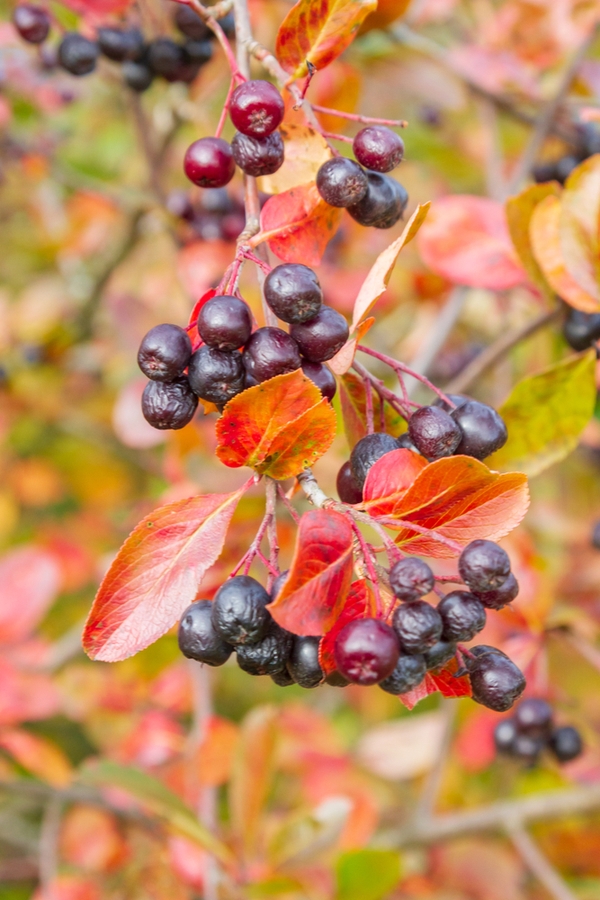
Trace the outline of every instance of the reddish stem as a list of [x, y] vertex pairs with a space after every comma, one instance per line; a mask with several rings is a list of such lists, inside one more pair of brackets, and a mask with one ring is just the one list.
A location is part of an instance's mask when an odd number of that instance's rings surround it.
[[[357, 350], [376, 358], [394, 370], [397, 374], [400, 372], [405, 373], [422, 383], [453, 409], [456, 409], [456, 404], [443, 392], [439, 389], [423, 375], [414, 371], [408, 366], [388, 356], [363, 345], [357, 345]], [[399, 374], [398, 379], [401, 380]]]
[[327, 131], [323, 131], [322, 134], [326, 139], [334, 140], [346, 143], [353, 144], [353, 138], [343, 135]]
[[410, 417], [410, 411], [405, 408], [401, 399], [392, 391], [386, 387], [382, 381], [373, 375], [363, 366], [355, 360], [352, 366], [366, 384], [367, 381], [371, 383], [379, 395], [382, 407], [384, 401], [388, 402], [407, 422]]
[[376, 606], [376, 617], [381, 618], [383, 614], [383, 608], [377, 576], [371, 554], [371, 548], [364, 539], [357, 524], [352, 523], [352, 529], [360, 545], [363, 558], [370, 580], [372, 583], [375, 596]]
[[272, 271], [272, 267], [266, 261], [261, 259], [249, 250], [245, 246], [241, 246], [240, 251], [245, 259], [249, 260], [259, 267], [268, 274]]
[[374, 431], [374, 419], [373, 398], [371, 381], [367, 378], [364, 382], [365, 390], [366, 415], [367, 425], [367, 430], [368, 434], [372, 434]]
[[279, 497], [296, 524], [300, 523], [300, 517], [290, 501], [282, 487], [278, 483], [277, 488]]
[[228, 91], [221, 114], [215, 133], [215, 137], [219, 138], [221, 136], [229, 111], [231, 96], [236, 85], [234, 76], [230, 81], [230, 85]]
[[201, 17], [216, 36], [226, 56], [233, 78], [242, 81], [247, 81], [245, 77], [240, 71], [232, 48], [226, 35], [219, 23], [213, 16], [210, 9], [205, 7], [197, 0], [175, 0], [175, 1], [189, 6]]
[[425, 527], [419, 526], [411, 522], [391, 517], [381, 516], [383, 517], [375, 517], [380, 524], [396, 530], [404, 528], [410, 531], [430, 537], [432, 539], [444, 544], [459, 554], [463, 551], [464, 547], [458, 543], [432, 530]]
[[409, 123], [405, 120], [396, 120], [365, 116], [346, 112], [322, 106], [315, 104], [311, 104], [314, 111], [337, 117], [351, 121], [358, 122], [365, 124], [376, 124], [402, 128], [406, 127]]

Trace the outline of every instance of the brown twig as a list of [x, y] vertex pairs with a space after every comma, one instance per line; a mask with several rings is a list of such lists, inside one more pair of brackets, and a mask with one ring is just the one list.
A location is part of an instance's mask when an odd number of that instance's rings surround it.
[[558, 872], [544, 855], [528, 833], [520, 823], [508, 828], [507, 832], [515, 848], [531, 872], [546, 889], [554, 900], [577, 900], [576, 896], [571, 890]]

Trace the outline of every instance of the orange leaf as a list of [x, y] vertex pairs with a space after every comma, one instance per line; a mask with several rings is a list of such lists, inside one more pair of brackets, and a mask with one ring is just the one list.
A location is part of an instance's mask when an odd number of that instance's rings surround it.
[[354, 337], [349, 340], [328, 363], [329, 366], [336, 375], [342, 375], [348, 372], [352, 365], [356, 352], [357, 345], [361, 343], [364, 337], [371, 328], [375, 321], [375, 317], [369, 317], [358, 326]]
[[70, 763], [61, 749], [45, 738], [33, 734], [25, 730], [12, 729], [0, 731], [0, 746], [6, 751], [24, 768], [37, 777], [55, 787], [64, 788], [70, 783], [72, 771]]
[[374, 464], [368, 472], [363, 491], [363, 500], [370, 514], [382, 516], [393, 515], [396, 506], [420, 473], [427, 465], [425, 458], [410, 450], [404, 449], [398, 449], [387, 453]]
[[263, 241], [267, 241], [272, 252], [285, 262], [297, 262], [312, 266], [318, 265], [321, 261], [326, 245], [336, 232], [341, 221], [343, 211], [330, 206], [324, 202], [317, 191], [315, 183], [311, 181], [269, 198], [261, 211], [261, 232], [250, 242], [253, 246]]
[[536, 207], [548, 195], [559, 196], [561, 189], [557, 182], [544, 183], [531, 185], [517, 195], [508, 199], [505, 204], [507, 223], [513, 243], [521, 262], [533, 283], [547, 299], [554, 301], [554, 292], [550, 287], [534, 255], [531, 243], [530, 228], [531, 218]]
[[284, 145], [285, 155], [283, 165], [273, 174], [262, 177], [259, 182], [260, 188], [267, 193], [276, 194], [304, 185], [314, 180], [321, 165], [333, 156], [332, 150], [324, 137], [308, 125], [304, 123], [289, 122], [284, 120], [279, 129]]
[[375, 616], [373, 596], [365, 580], [361, 579], [353, 583], [347, 596], [341, 595], [337, 600], [326, 624], [328, 629], [319, 645], [319, 662], [326, 677], [337, 669], [334, 656], [334, 645], [338, 634], [348, 622], [357, 619]]
[[[349, 445], [352, 447], [367, 434], [366, 405], [365, 387], [363, 381], [353, 373], [348, 372], [339, 380], [339, 395], [344, 427]], [[395, 436], [401, 434], [404, 429], [404, 419], [387, 404], [384, 408], [385, 424], [385, 431]], [[381, 430], [380, 401], [378, 396], [374, 391], [373, 396], [374, 422], [376, 430]]]
[[467, 696], [473, 696], [469, 677], [465, 674], [457, 677], [457, 673], [460, 665], [455, 657], [441, 669], [433, 672], [427, 672], [424, 679], [416, 688], [398, 697], [410, 711], [422, 700], [434, 692], [441, 692], [444, 697], [455, 698]]
[[336, 434], [336, 416], [331, 406], [311, 380], [305, 377], [300, 369], [274, 378], [248, 389], [229, 401], [221, 418], [217, 423], [216, 430], [218, 439], [217, 456], [226, 465], [231, 467], [250, 466], [260, 473], [279, 479], [290, 478], [312, 464], [329, 449]]

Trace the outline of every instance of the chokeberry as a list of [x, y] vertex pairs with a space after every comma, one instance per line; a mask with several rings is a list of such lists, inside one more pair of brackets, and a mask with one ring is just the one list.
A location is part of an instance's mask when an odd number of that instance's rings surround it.
[[408, 654], [422, 654], [436, 643], [442, 636], [443, 623], [438, 611], [426, 602], [421, 600], [401, 604], [394, 612], [392, 623], [399, 640], [401, 650]]
[[320, 390], [324, 397], [325, 397], [331, 402], [337, 391], [337, 383], [335, 377], [329, 368], [322, 363], [315, 363], [304, 360], [301, 367], [304, 373]]
[[553, 711], [551, 706], [547, 701], [542, 698], [526, 698], [520, 702], [515, 711], [514, 717], [518, 730], [523, 733], [536, 737], [547, 737], [552, 729], [553, 719]]
[[351, 682], [363, 685], [371, 685], [381, 681], [391, 674], [397, 662], [399, 654], [398, 639], [392, 628], [380, 620], [369, 618], [352, 620], [339, 632], [334, 645], [334, 655], [338, 671]]
[[556, 161], [537, 163], [532, 170], [532, 175], [536, 183], [544, 183], [549, 181], [558, 180]]
[[258, 177], [272, 174], [280, 168], [284, 161], [284, 145], [279, 131], [275, 131], [265, 137], [259, 138], [236, 132], [231, 144], [234, 160], [241, 170], [248, 175]]
[[198, 403], [198, 398], [191, 389], [187, 378], [178, 378], [171, 382], [150, 381], [145, 387], [142, 397], [142, 411], [145, 418], [153, 427], [163, 430], [167, 429], [178, 430], [182, 428], [191, 421], [196, 411]]
[[346, 208], [359, 202], [366, 195], [368, 182], [367, 177], [361, 166], [352, 160], [344, 157], [334, 157], [322, 164], [317, 173], [316, 180], [317, 189], [323, 200], [331, 206], [341, 208]]
[[322, 305], [316, 315], [311, 320], [291, 325], [290, 334], [297, 342], [304, 357], [312, 362], [323, 362], [332, 358], [348, 340], [349, 332], [349, 327], [345, 319], [339, 312], [328, 306]]
[[278, 375], [294, 371], [300, 368], [301, 362], [298, 344], [288, 333], [276, 327], [266, 326], [256, 330], [251, 336], [246, 345], [243, 354], [243, 361], [247, 373], [259, 383]]
[[114, 61], [121, 62], [128, 60], [139, 60], [144, 50], [144, 43], [143, 36], [140, 30], [136, 28], [128, 29], [122, 29], [111, 27], [103, 27], [98, 29], [97, 36], [98, 46], [103, 55]]
[[403, 694], [415, 687], [423, 680], [427, 670], [427, 666], [423, 655], [407, 655], [401, 654], [391, 674], [386, 678], [380, 682], [379, 687], [388, 693], [395, 695]]
[[474, 591], [474, 594], [484, 607], [497, 610], [501, 609], [514, 600], [518, 594], [519, 590], [519, 585], [512, 571], [498, 589], [484, 592]]
[[49, 33], [51, 25], [51, 20], [46, 10], [31, 4], [23, 3], [16, 6], [13, 13], [12, 20], [14, 26], [22, 38], [29, 43], [36, 44], [40, 44], [45, 41]]
[[197, 40], [189, 39], [184, 42], [183, 47], [184, 51], [190, 62], [196, 63], [201, 66], [208, 62], [213, 57], [213, 44], [208, 40]]
[[415, 601], [432, 591], [435, 582], [432, 570], [424, 561], [415, 557], [408, 557], [395, 563], [390, 570], [389, 578], [392, 591], [397, 599], [404, 601]]
[[570, 308], [569, 309], [563, 325], [563, 335], [568, 344], [576, 351], [582, 351], [590, 347], [594, 341], [600, 339], [600, 313], [587, 313]]
[[172, 381], [180, 376], [189, 363], [192, 351], [191, 341], [186, 331], [177, 325], [171, 324], [160, 324], [151, 329], [143, 338], [138, 351], [138, 364], [142, 372], [152, 380], [167, 382]]
[[325, 684], [335, 687], [345, 687], [349, 685], [350, 681], [346, 678], [336, 669], [336, 670], [327, 675], [325, 679]]
[[497, 712], [504, 712], [511, 708], [514, 703], [522, 693], [526, 684], [525, 677], [519, 668], [504, 654], [497, 652], [490, 652], [488, 647], [488, 652], [484, 652], [471, 659], [467, 658], [466, 663], [471, 682], [473, 700]]
[[233, 647], [222, 639], [216, 631], [212, 622], [212, 602], [208, 600], [201, 600], [191, 604], [184, 612], [179, 625], [178, 636], [179, 647], [184, 656], [212, 666], [219, 666], [225, 663], [233, 651]]
[[467, 400], [449, 414], [458, 425], [462, 435], [461, 441], [456, 449], [456, 454], [467, 455], [482, 460], [503, 446], [507, 442], [508, 434], [504, 421], [497, 411], [485, 404], [475, 400]]
[[235, 172], [235, 163], [230, 145], [224, 139], [213, 137], [204, 137], [192, 143], [186, 152], [184, 159], [184, 171], [189, 180], [200, 187], [209, 188], [223, 187], [231, 181]]
[[517, 733], [512, 745], [512, 755], [530, 765], [534, 765], [537, 761], [544, 747], [544, 739], [527, 734]]
[[276, 622], [270, 621], [265, 634], [259, 641], [242, 643], [236, 647], [237, 662], [241, 669], [251, 675], [275, 675], [285, 670], [292, 645], [293, 635], [279, 626]]
[[150, 68], [143, 62], [133, 61], [124, 61], [122, 69], [124, 80], [128, 87], [137, 92], [141, 93], [150, 87], [154, 78], [154, 74]]
[[452, 455], [456, 450], [462, 438], [461, 430], [450, 414], [439, 407], [433, 406], [424, 406], [414, 412], [411, 416], [409, 423], [409, 436], [419, 451], [429, 460], [434, 460]]
[[188, 375], [190, 385], [192, 389], [200, 398], [220, 406], [225, 404], [244, 389], [244, 372], [241, 353], [237, 351], [221, 351], [203, 344], [192, 356], [189, 364]]
[[428, 669], [436, 669], [453, 659], [456, 654], [457, 646], [455, 642], [441, 639], [434, 644], [434, 645], [424, 652], [425, 661]]
[[494, 730], [494, 744], [496, 749], [499, 753], [512, 754], [514, 742], [517, 736], [517, 730], [515, 721], [513, 717], [504, 719], [497, 724]]
[[464, 582], [474, 591], [481, 592], [496, 590], [506, 581], [510, 572], [510, 560], [507, 553], [495, 542], [480, 539], [470, 542], [464, 549], [459, 557], [458, 566], [459, 573]]
[[404, 154], [404, 143], [401, 137], [387, 127], [381, 126], [369, 126], [358, 132], [353, 141], [353, 151], [356, 158], [364, 167], [372, 171], [383, 173], [391, 171], [402, 161]]
[[284, 104], [281, 96], [276, 87], [269, 82], [262, 80], [251, 80], [243, 83], [236, 88], [232, 94], [229, 111], [232, 122], [238, 131], [248, 136], [263, 138], [272, 133], [282, 121], [284, 113]]
[[235, 350], [243, 346], [248, 340], [252, 331], [252, 317], [249, 307], [244, 301], [237, 297], [229, 295], [217, 295], [206, 302], [201, 308], [198, 316], [197, 327], [201, 338], [208, 346], [222, 351]]
[[361, 200], [347, 208], [349, 213], [355, 221], [364, 226], [386, 229], [391, 227], [401, 218], [408, 203], [408, 194], [403, 186], [389, 176], [373, 172], [367, 172], [367, 192]]
[[350, 460], [343, 464], [338, 473], [336, 481], [336, 487], [339, 498], [342, 502], [350, 504], [357, 504], [362, 502], [362, 491], [355, 479], [352, 470]]
[[234, 39], [236, 35], [235, 26], [235, 19], [233, 11], [218, 18], [219, 23], [226, 36], [231, 39]]
[[169, 81], [174, 81], [178, 79], [178, 75], [181, 68], [185, 61], [185, 55], [182, 46], [171, 39], [166, 37], [158, 37], [151, 41], [148, 46], [146, 56], [147, 63], [153, 72]]
[[419, 453], [417, 448], [411, 439], [409, 433], [405, 432], [397, 438], [397, 445], [399, 449], [407, 449], [413, 451], [411, 452]]
[[443, 621], [443, 629], [442, 636], [444, 640], [453, 641], [469, 641], [485, 627], [486, 621], [485, 609], [480, 601], [472, 593], [465, 591], [453, 591], [445, 596], [438, 604], [437, 609]]
[[268, 275], [264, 284], [264, 292], [267, 303], [280, 320], [290, 324], [299, 324], [314, 318], [320, 310], [323, 299], [323, 294], [315, 272], [304, 264], [289, 263], [276, 266]]
[[65, 70], [76, 76], [82, 76], [90, 73], [95, 69], [98, 55], [98, 45], [76, 32], [71, 32], [64, 36], [58, 47], [58, 62]]
[[295, 636], [287, 664], [288, 671], [292, 677], [294, 682], [306, 689], [310, 689], [319, 685], [324, 679], [324, 674], [319, 662], [319, 650], [320, 638], [311, 636]]
[[397, 449], [396, 439], [384, 432], [376, 432], [368, 435], [358, 441], [351, 452], [350, 459], [351, 470], [358, 487], [362, 492], [368, 472], [374, 463], [387, 453]]
[[552, 733], [549, 740], [549, 748], [559, 762], [567, 762], [573, 760], [583, 752], [583, 742], [580, 734], [578, 730], [571, 726], [562, 726], [555, 729]]
[[266, 607], [270, 600], [269, 595], [262, 585], [250, 576], [242, 575], [227, 580], [218, 590], [213, 601], [212, 610], [212, 623], [222, 639], [235, 646], [246, 643], [256, 643], [265, 635], [272, 620], [269, 612]]
[[280, 672], [270, 676], [272, 681], [279, 687], [289, 687], [295, 683], [293, 678], [287, 669], [285, 669]]
[[273, 602], [276, 599], [280, 592], [289, 574], [289, 569], [282, 572], [275, 578], [271, 587], [270, 595]]
[[194, 10], [190, 6], [179, 4], [178, 5], [174, 15], [174, 23], [178, 30], [185, 36], [197, 41], [201, 41], [209, 39], [212, 33], [206, 24]]

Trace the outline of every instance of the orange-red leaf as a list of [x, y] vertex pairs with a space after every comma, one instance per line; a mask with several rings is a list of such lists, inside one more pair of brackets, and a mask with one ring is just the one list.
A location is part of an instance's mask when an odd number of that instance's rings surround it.
[[353, 534], [351, 524], [345, 516], [333, 510], [317, 509], [305, 513], [300, 520], [294, 556], [288, 577], [281, 591], [269, 608], [274, 619], [284, 628], [298, 635], [321, 635], [331, 626], [332, 612], [337, 605], [345, 599], [351, 585], [353, 564]]
[[398, 696], [402, 703], [411, 711], [422, 699], [437, 691], [441, 692], [444, 697], [454, 698], [472, 696], [470, 680], [467, 674], [457, 676], [456, 674], [459, 669], [459, 663], [455, 657], [441, 669], [434, 672], [427, 672], [422, 682], [411, 691]]
[[46, 611], [55, 598], [60, 587], [60, 570], [55, 558], [45, 550], [31, 545], [24, 545], [8, 552], [0, 560], [0, 644], [13, 644], [26, 638], [43, 617]]
[[348, 372], [354, 361], [357, 345], [362, 343], [364, 337], [372, 327], [375, 321], [375, 317], [369, 317], [358, 326], [355, 333], [328, 363], [329, 368], [337, 375], [342, 375]]
[[249, 484], [234, 493], [198, 496], [178, 501], [158, 509], [141, 521], [124, 543], [100, 586], [86, 624], [83, 640], [84, 648], [90, 657], [109, 662], [125, 659], [154, 642], [176, 623], [183, 610], [196, 598], [203, 576], [221, 554], [228, 527], [238, 502]]
[[321, 641], [319, 647], [319, 662], [326, 676], [337, 670], [334, 656], [334, 645], [338, 634], [347, 623], [355, 619], [374, 616], [373, 596], [365, 580], [361, 579], [353, 582], [347, 596], [341, 596], [335, 604], [327, 622], [328, 629]]
[[42, 780], [58, 788], [63, 788], [70, 782], [72, 773], [71, 766], [63, 751], [48, 739], [20, 729], [7, 729], [0, 732], [0, 747], [8, 753], [24, 768]]
[[[352, 447], [367, 434], [366, 405], [365, 387], [363, 381], [355, 373], [348, 372], [342, 376], [339, 382], [339, 395], [344, 427], [349, 445]], [[384, 408], [385, 424], [385, 431], [395, 436], [399, 435], [404, 430], [404, 419], [387, 404]], [[379, 397], [374, 392], [373, 397], [374, 420], [375, 430], [381, 430], [380, 403]]]
[[319, 265], [327, 244], [337, 231], [342, 217], [342, 210], [330, 206], [323, 201], [318, 192], [313, 181], [271, 197], [264, 205], [261, 215], [261, 233], [254, 238], [254, 243], [265, 240], [275, 255], [285, 262], [302, 263], [311, 266]]
[[304, 376], [301, 370], [274, 377], [274, 378], [246, 390], [230, 401], [216, 427], [218, 440], [217, 455], [224, 464], [231, 467], [250, 466], [260, 473], [279, 479], [291, 477], [310, 466], [329, 449], [336, 433], [336, 417], [332, 407], [311, 380]]
[[406, 449], [399, 449], [387, 453], [374, 464], [368, 472], [363, 491], [363, 499], [371, 515], [377, 515], [382, 516], [393, 515], [395, 507], [423, 469], [427, 467], [427, 461], [418, 454]]

